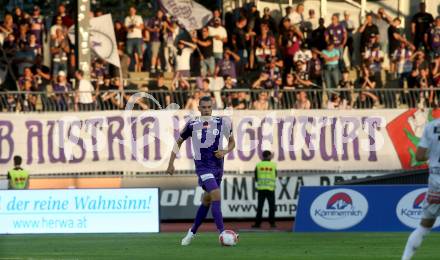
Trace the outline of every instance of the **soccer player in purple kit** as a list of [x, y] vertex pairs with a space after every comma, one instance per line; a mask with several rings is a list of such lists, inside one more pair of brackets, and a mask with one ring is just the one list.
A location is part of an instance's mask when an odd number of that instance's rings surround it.
[[[190, 244], [200, 226], [207, 215], [210, 207], [217, 229], [221, 234], [224, 230], [223, 219], [221, 209], [221, 195], [220, 186], [223, 174], [224, 156], [235, 148], [235, 141], [232, 134], [232, 122], [226, 117], [212, 117], [212, 101], [211, 97], [207, 96], [201, 98], [199, 102], [199, 110], [202, 116], [189, 120], [182, 131], [171, 154], [167, 171], [171, 176], [174, 172], [174, 162], [176, 158], [176, 154], [184, 141], [190, 137], [193, 145], [195, 166], [199, 184], [205, 192], [202, 196], [202, 202], [197, 212], [195, 220], [193, 225], [181, 242], [181, 245], [186, 246]], [[229, 140], [226, 149], [223, 149], [223, 139]]]

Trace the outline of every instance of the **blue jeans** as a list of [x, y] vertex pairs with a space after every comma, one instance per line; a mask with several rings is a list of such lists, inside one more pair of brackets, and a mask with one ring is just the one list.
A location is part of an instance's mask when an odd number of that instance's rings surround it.
[[214, 75], [215, 69], [215, 59], [212, 55], [211, 57], [203, 59], [200, 64], [201, 68], [201, 74], [204, 78], [208, 73], [212, 76]]
[[344, 60], [344, 48], [340, 47], [338, 48], [337, 48], [339, 52], [339, 68], [341, 72], [345, 70], [346, 68], [346, 66]]
[[242, 75], [244, 72], [245, 67], [247, 63], [248, 58], [248, 54], [246, 49], [240, 49], [237, 51], [237, 55], [240, 57], [240, 61], [236, 64], [236, 67], [237, 75]]
[[131, 39], [127, 39], [127, 43], [126, 50], [128, 55], [131, 56], [135, 53], [135, 49], [136, 51], [136, 52], [142, 59], [142, 51], [143, 39], [141, 38], [129, 38]]
[[338, 65], [325, 65], [324, 72], [324, 78], [325, 84], [327, 89], [332, 89], [337, 88], [338, 85], [341, 79], [341, 74]]
[[410, 75], [410, 72], [404, 72], [402, 73], [398, 73], [398, 75], [399, 87], [403, 89], [404, 88], [404, 84], [405, 80], [407, 81]]

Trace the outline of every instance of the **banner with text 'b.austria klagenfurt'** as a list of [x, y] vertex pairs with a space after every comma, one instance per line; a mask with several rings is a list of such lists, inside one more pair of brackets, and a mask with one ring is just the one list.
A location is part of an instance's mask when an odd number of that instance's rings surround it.
[[[358, 110], [342, 111], [320, 110], [308, 111], [293, 110], [273, 111], [218, 111], [214, 114], [230, 117], [237, 148], [225, 158], [225, 170], [238, 171], [252, 171], [262, 156], [262, 151], [271, 150], [274, 154], [274, 160], [280, 170], [380, 170], [406, 169], [425, 166], [416, 161], [414, 157], [417, 144], [426, 123], [440, 116], [438, 110]], [[128, 171], [151, 172], [164, 171], [167, 166], [170, 154], [179, 133], [192, 114], [182, 110], [161, 110], [159, 111], [117, 111], [72, 113], [18, 114], [2, 113], [0, 119], [0, 172], [5, 172], [14, 165], [12, 161], [14, 155], [22, 155], [24, 165], [32, 174], [45, 173], [108, 171]], [[175, 165], [177, 170], [194, 170], [192, 140], [188, 140], [182, 146]]]

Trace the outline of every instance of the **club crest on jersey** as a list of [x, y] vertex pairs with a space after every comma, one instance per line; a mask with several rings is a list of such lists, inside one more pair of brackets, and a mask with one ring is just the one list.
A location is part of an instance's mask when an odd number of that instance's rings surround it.
[[220, 131], [218, 129], [214, 129], [213, 131], [213, 135], [217, 136], [218, 134], [219, 136]]

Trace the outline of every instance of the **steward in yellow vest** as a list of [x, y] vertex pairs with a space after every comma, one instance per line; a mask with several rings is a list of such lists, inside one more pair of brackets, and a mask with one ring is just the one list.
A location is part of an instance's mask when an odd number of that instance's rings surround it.
[[22, 159], [20, 156], [14, 156], [14, 168], [8, 171], [8, 174], [7, 174], [9, 182], [9, 189], [13, 189], [18, 190], [23, 189], [27, 189], [29, 185], [29, 173], [21, 167]]
[[267, 150], [263, 152], [263, 161], [259, 162], [256, 166], [255, 171], [255, 177], [256, 185], [258, 192], [258, 202], [256, 218], [256, 223], [251, 227], [255, 228], [259, 228], [261, 224], [262, 220], [262, 214], [264, 203], [267, 198], [269, 206], [269, 222], [272, 228], [276, 228], [275, 221], [275, 193], [277, 174], [276, 164], [273, 162], [271, 162], [272, 157], [272, 153]]

